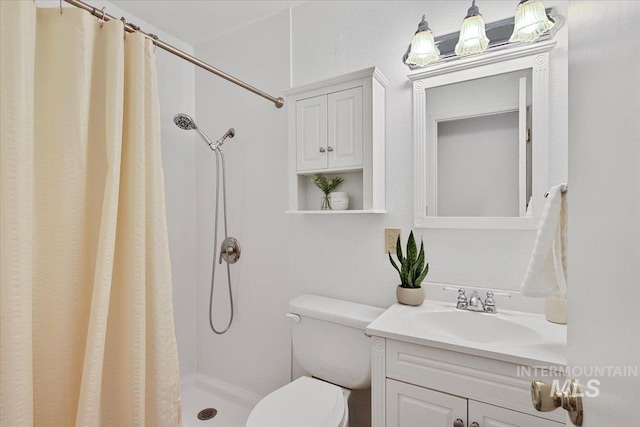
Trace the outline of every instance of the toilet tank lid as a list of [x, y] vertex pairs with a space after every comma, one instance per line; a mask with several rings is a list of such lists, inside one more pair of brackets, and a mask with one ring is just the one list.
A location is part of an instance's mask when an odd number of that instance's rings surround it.
[[315, 295], [301, 295], [290, 301], [289, 308], [291, 313], [297, 314], [303, 317], [307, 316], [316, 319], [356, 328], [363, 329], [385, 311], [385, 309], [377, 307], [356, 303]]

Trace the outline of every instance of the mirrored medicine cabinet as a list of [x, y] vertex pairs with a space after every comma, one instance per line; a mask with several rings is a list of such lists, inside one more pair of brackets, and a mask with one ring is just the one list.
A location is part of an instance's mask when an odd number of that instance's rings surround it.
[[540, 217], [545, 193], [548, 189], [549, 135], [549, 53], [555, 45], [554, 40], [461, 59], [457, 61], [433, 66], [410, 73], [409, 78], [413, 83], [414, 156], [414, 226], [422, 228], [529, 229], [535, 229]]

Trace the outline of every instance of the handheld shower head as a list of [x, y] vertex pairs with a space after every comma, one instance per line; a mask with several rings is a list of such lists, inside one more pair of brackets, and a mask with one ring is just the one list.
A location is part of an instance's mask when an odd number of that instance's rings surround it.
[[219, 148], [224, 142], [228, 138], [233, 138], [235, 135], [235, 129], [231, 128], [214, 144], [196, 125], [194, 120], [188, 115], [183, 113], [179, 113], [174, 116], [174, 122], [179, 129], [188, 130], [196, 130], [198, 133], [209, 146], [213, 150], [219, 150]]
[[174, 122], [178, 128], [185, 130], [190, 130], [197, 129], [197, 127], [194, 120], [189, 116], [185, 114], [181, 113], [180, 114], [176, 114], [174, 117]]
[[229, 128], [228, 130], [221, 138], [218, 142], [220, 143], [227, 139], [228, 138], [233, 138], [235, 135], [235, 129], [233, 128]]

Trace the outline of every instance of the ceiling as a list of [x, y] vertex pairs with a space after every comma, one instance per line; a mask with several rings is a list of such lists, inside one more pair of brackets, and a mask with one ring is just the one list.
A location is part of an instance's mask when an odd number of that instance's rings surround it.
[[194, 46], [264, 18], [300, 4], [305, 1], [252, 1], [188, 0], [110, 0], [113, 4], [166, 32]]

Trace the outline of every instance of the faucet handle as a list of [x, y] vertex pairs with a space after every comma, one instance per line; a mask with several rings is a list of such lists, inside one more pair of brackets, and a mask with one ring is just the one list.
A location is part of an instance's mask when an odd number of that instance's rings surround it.
[[468, 300], [466, 294], [466, 292], [464, 288], [458, 288], [446, 286], [442, 290], [449, 291], [457, 291], [458, 293], [457, 303], [456, 307], [459, 309], [465, 309], [468, 305]]
[[464, 288], [460, 288], [458, 291], [457, 308], [460, 309], [464, 309], [466, 308], [468, 304], [468, 300]]
[[486, 295], [485, 303], [484, 304], [484, 308], [485, 312], [494, 313], [496, 312], [495, 303], [495, 302], [493, 298], [494, 294], [492, 291], [488, 291]]
[[511, 295], [505, 292], [499, 292], [487, 291], [484, 306], [484, 311], [490, 313], [496, 313], [497, 311], [495, 305], [494, 295], [497, 296], [505, 296], [511, 299]]

